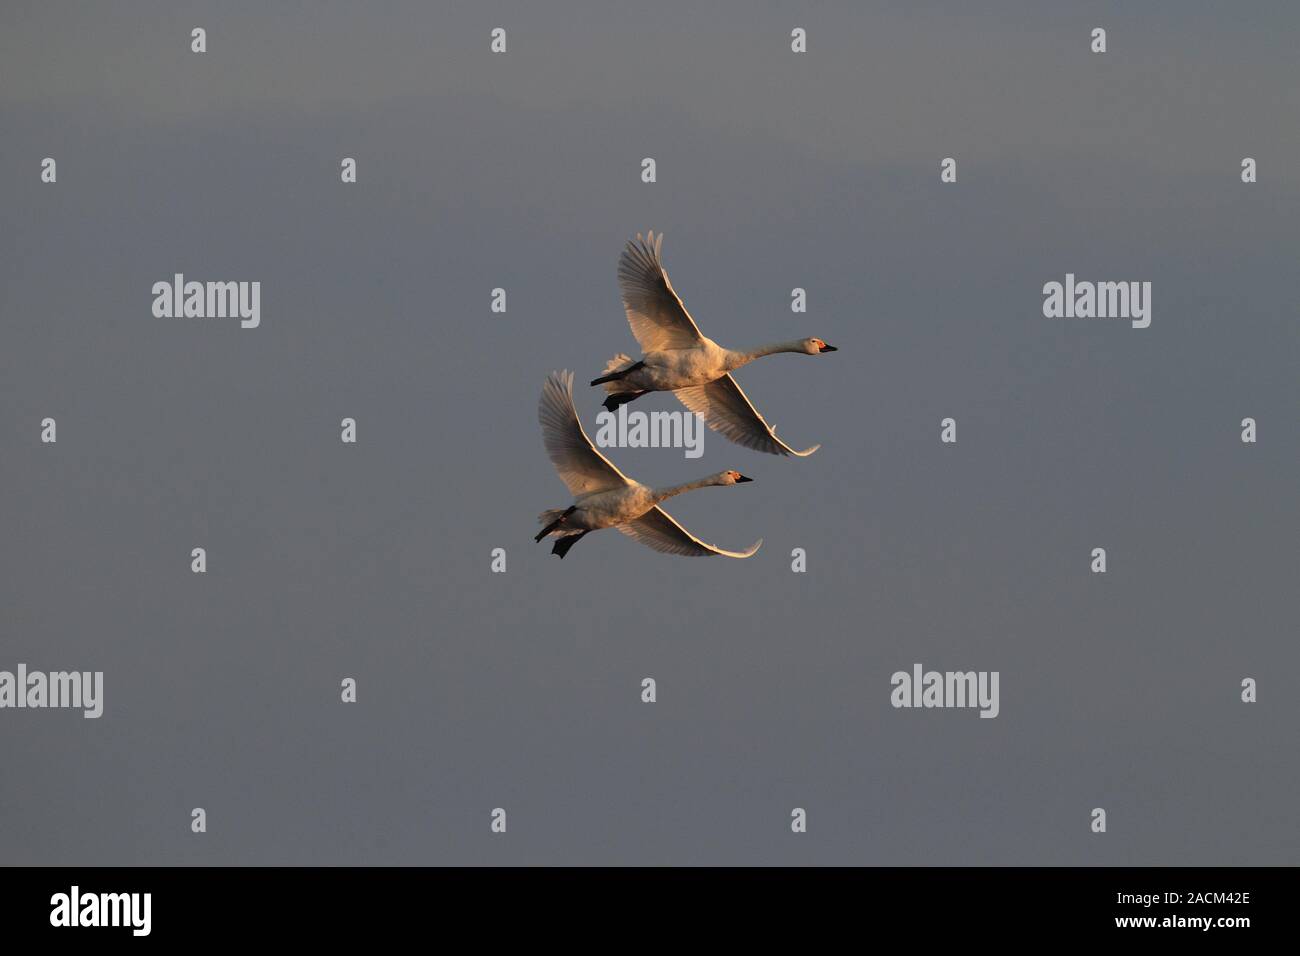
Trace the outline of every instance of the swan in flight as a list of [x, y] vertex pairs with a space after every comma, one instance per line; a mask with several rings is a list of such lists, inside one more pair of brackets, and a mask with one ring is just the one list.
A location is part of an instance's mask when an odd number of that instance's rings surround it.
[[604, 385], [609, 394], [603, 405], [610, 411], [651, 391], [672, 391], [690, 411], [700, 416], [708, 426], [733, 441], [751, 449], [774, 454], [808, 456], [820, 448], [819, 444], [799, 452], [782, 441], [746, 396], [730, 373], [761, 357], [786, 351], [814, 355], [838, 350], [815, 337], [777, 343], [744, 352], [722, 347], [702, 334], [668, 279], [661, 257], [663, 235], [652, 232], [628, 242], [618, 263], [618, 281], [628, 320], [644, 356], [638, 361], [624, 354], [616, 355], [591, 385]]
[[596, 449], [581, 426], [572, 400], [572, 372], [554, 372], [544, 381], [538, 411], [546, 451], [558, 473], [574, 497], [574, 504], [566, 509], [548, 509], [538, 516], [543, 528], [535, 537], [536, 542], [549, 535], [557, 537], [552, 552], [562, 558], [586, 533], [611, 526], [657, 551], [688, 556], [721, 555], [734, 558], [749, 558], [762, 544], [761, 539], [744, 551], [733, 552], [710, 545], [692, 535], [658, 505], [666, 499], [689, 490], [715, 485], [724, 486], [753, 481], [735, 471], [724, 471], [693, 482], [662, 488], [650, 488], [626, 476]]

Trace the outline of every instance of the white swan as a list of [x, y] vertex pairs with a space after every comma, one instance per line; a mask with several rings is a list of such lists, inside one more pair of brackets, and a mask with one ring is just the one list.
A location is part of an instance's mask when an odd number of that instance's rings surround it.
[[707, 544], [688, 532], [657, 505], [666, 499], [689, 490], [714, 485], [724, 486], [753, 480], [735, 471], [724, 471], [693, 482], [659, 489], [650, 488], [627, 477], [596, 449], [581, 426], [572, 400], [572, 372], [554, 372], [544, 381], [538, 412], [547, 454], [575, 500], [568, 509], [547, 509], [538, 518], [544, 527], [535, 537], [536, 542], [549, 535], [557, 536], [552, 552], [563, 558], [570, 548], [590, 531], [613, 527], [657, 551], [688, 556], [722, 556], [747, 559], [763, 544], [761, 539], [745, 551], [733, 552]]
[[702, 334], [670, 283], [661, 259], [662, 234], [649, 233], [644, 241], [639, 233], [635, 242], [629, 241], [618, 262], [618, 280], [629, 324], [644, 354], [639, 362], [624, 354], [616, 355], [591, 385], [604, 385], [609, 394], [604, 404], [610, 411], [651, 391], [673, 391], [682, 403], [709, 426], [734, 442], [752, 449], [775, 454], [807, 456], [819, 449], [819, 444], [799, 452], [782, 442], [729, 373], [763, 356], [784, 352], [815, 354], [837, 351], [819, 338], [804, 338], [743, 351], [724, 348]]

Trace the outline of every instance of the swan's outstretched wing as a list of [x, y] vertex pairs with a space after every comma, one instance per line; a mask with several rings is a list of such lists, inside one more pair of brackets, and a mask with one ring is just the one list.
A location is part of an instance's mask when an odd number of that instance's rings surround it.
[[774, 430], [755, 408], [729, 373], [706, 385], [678, 389], [673, 392], [689, 410], [699, 415], [710, 428], [739, 444], [758, 451], [782, 455], [809, 456], [821, 446], [815, 445], [802, 451], [795, 450], [777, 437]]
[[697, 347], [704, 338], [671, 285], [662, 264], [660, 253], [663, 236], [650, 232], [644, 241], [639, 233], [634, 241], [629, 241], [620, 257], [618, 265], [618, 282], [631, 330], [644, 352]]
[[624, 487], [632, 482], [596, 449], [581, 426], [572, 399], [573, 372], [551, 372], [544, 382], [538, 408], [538, 415], [547, 452], [559, 475], [572, 494], [576, 495]]
[[718, 555], [736, 558], [748, 558], [758, 550], [762, 543], [762, 538], [745, 551], [734, 552], [722, 549], [702, 541], [688, 532], [666, 512], [657, 506], [633, 521], [619, 525], [618, 530], [657, 551], [687, 556], [711, 556]]

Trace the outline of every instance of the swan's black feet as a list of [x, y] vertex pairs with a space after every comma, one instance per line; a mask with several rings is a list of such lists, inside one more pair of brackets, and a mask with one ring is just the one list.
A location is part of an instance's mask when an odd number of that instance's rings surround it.
[[642, 391], [618, 393], [609, 395], [602, 404], [608, 411], [613, 412], [620, 406], [635, 400], [646, 393]]
[[562, 560], [570, 549], [583, 537], [590, 532], [584, 531], [577, 534], [565, 536], [557, 540], [553, 546], [552, 553], [558, 555]]

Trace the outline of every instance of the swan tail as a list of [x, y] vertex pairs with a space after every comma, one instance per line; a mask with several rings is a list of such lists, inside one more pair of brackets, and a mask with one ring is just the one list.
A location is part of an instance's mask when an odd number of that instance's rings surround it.
[[593, 385], [602, 384], [607, 392], [611, 394], [628, 391], [620, 383], [618, 374], [626, 371], [637, 364], [635, 360], [626, 354], [619, 353], [612, 357], [607, 363], [604, 369], [604, 374], [599, 378], [593, 381]]
[[559, 526], [568, 515], [573, 512], [574, 506], [564, 509], [547, 509], [538, 516], [539, 523], [543, 525], [542, 530], [536, 535], [534, 540], [539, 542], [548, 535], [554, 533], [559, 534], [564, 532], [557, 530]]

